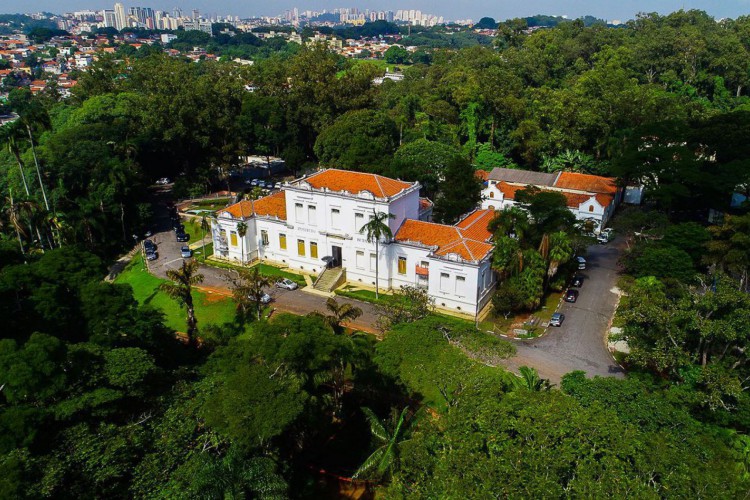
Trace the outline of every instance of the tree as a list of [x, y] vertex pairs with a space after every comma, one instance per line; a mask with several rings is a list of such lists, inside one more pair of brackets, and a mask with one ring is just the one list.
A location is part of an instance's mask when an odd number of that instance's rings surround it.
[[355, 320], [360, 317], [363, 313], [361, 309], [348, 303], [339, 304], [332, 296], [326, 300], [326, 308], [331, 313], [327, 315], [323, 313], [317, 312], [311, 313], [322, 317], [326, 324], [330, 326], [335, 333], [339, 334], [343, 333], [343, 323], [347, 323]]
[[195, 348], [197, 345], [197, 317], [196, 319], [192, 293], [193, 286], [203, 282], [204, 276], [198, 272], [199, 268], [198, 262], [194, 260], [189, 261], [183, 261], [181, 268], [177, 269], [169, 269], [166, 273], [171, 282], [162, 283], [159, 288], [183, 307], [185, 307], [187, 312], [187, 335], [189, 344]]
[[381, 480], [392, 471], [398, 467], [399, 453], [399, 446], [407, 429], [406, 425], [409, 408], [405, 406], [398, 416], [395, 408], [387, 428], [369, 408], [361, 407], [362, 411], [365, 415], [370, 426], [371, 435], [381, 444], [365, 461], [357, 470], [353, 476], [353, 480], [373, 472], [377, 479]]
[[704, 257], [704, 263], [719, 266], [725, 273], [739, 277], [740, 289], [750, 290], [749, 276], [750, 266], [750, 230], [750, 213], [742, 216], [727, 216], [722, 225], [709, 228], [712, 238], [706, 245], [707, 252]]
[[445, 170], [444, 176], [439, 185], [439, 194], [435, 202], [434, 214], [437, 221], [447, 224], [453, 224], [462, 216], [477, 206], [481, 200], [481, 182], [474, 174], [474, 168], [463, 158], [455, 157], [449, 161]]
[[244, 257], [245, 240], [244, 238], [247, 233], [248, 227], [245, 222], [238, 222], [236, 227], [238, 235], [240, 239], [241, 253], [241, 260], [243, 265], [245, 264]]
[[393, 214], [382, 212], [376, 212], [373, 208], [373, 215], [368, 222], [359, 229], [360, 234], [366, 234], [367, 241], [370, 243], [375, 242], [376, 266], [376, 299], [379, 299], [379, 247], [381, 239], [385, 239], [389, 242], [393, 238], [393, 234], [389, 226], [388, 221], [395, 218]]
[[202, 233], [202, 252], [203, 260], [205, 263], [206, 257], [205, 242], [205, 238], [206, 232], [211, 230], [211, 225], [209, 221], [209, 217], [208, 217], [205, 212], [201, 214], [200, 225]]
[[637, 247], [625, 261], [625, 265], [627, 272], [637, 277], [653, 276], [662, 279], [675, 279], [685, 283], [692, 282], [696, 273], [692, 258], [681, 248], [644, 243], [642, 249]]
[[498, 25], [497, 21], [493, 18], [489, 17], [483, 17], [472, 27], [475, 29], [485, 29], [492, 30], [497, 29]]
[[18, 143], [20, 129], [15, 123], [6, 124], [0, 127], [0, 141], [6, 144], [9, 152], [13, 155], [16, 161], [27, 198], [30, 197], [30, 193], [25, 173], [25, 167], [21, 159]]
[[511, 159], [510, 159], [504, 154], [494, 150], [491, 144], [486, 143], [482, 143], [477, 146], [474, 162], [475, 167], [481, 170], [490, 171], [494, 168], [509, 168], [513, 169], [520, 167]]
[[390, 157], [394, 153], [397, 143], [397, 132], [395, 124], [388, 116], [380, 112], [371, 110], [358, 110], [345, 113], [321, 131], [315, 143], [314, 151], [321, 163], [327, 166], [352, 170], [371, 172], [379, 172], [383, 167], [385, 158]]
[[460, 155], [460, 151], [454, 147], [443, 143], [422, 138], [403, 144], [394, 154], [393, 161], [386, 172], [389, 176], [408, 181], [418, 181], [422, 187], [424, 196], [433, 198], [438, 194], [440, 183], [444, 179], [447, 166], [452, 159]]
[[550, 391], [553, 386], [548, 379], [544, 379], [540, 377], [536, 369], [525, 366], [521, 366], [519, 369], [520, 376], [511, 375], [507, 378], [513, 390], [522, 389], [535, 392]]
[[233, 296], [238, 305], [238, 309], [244, 314], [248, 313], [251, 305], [255, 309], [257, 320], [261, 320], [261, 313], [263, 304], [262, 299], [266, 294], [265, 289], [271, 286], [270, 278], [264, 275], [260, 271], [259, 266], [255, 266], [250, 269], [237, 269], [237, 277], [232, 280], [233, 285], [232, 290]]
[[384, 303], [378, 305], [378, 328], [384, 332], [390, 331], [395, 325], [403, 323], [410, 323], [418, 321], [428, 316], [434, 310], [434, 301], [428, 294], [426, 290], [411, 286], [402, 286], [390, 296], [386, 298]]
[[384, 58], [387, 63], [392, 64], [403, 64], [408, 62], [409, 58], [409, 52], [401, 46], [393, 45], [386, 50], [384, 54]]

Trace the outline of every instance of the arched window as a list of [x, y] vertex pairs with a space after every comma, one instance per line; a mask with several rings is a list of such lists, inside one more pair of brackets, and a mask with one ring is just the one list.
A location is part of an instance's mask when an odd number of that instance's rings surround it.
[[589, 212], [594, 212], [594, 207], [595, 206], [591, 205], [589, 207]]
[[495, 197], [494, 192], [490, 192], [490, 198], [494, 198]]

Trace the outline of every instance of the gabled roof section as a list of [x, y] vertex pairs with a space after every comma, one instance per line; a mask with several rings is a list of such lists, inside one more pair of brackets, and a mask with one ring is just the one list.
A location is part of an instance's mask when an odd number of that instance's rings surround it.
[[547, 173], [516, 169], [500, 168], [495, 167], [489, 174], [489, 180], [498, 181], [502, 181], [513, 184], [531, 185], [540, 186], [553, 186], [559, 174]]
[[387, 198], [392, 197], [407, 189], [411, 188], [415, 184], [373, 174], [335, 169], [328, 169], [301, 180], [316, 189], [322, 189], [326, 188], [332, 191], [357, 194], [363, 191], [371, 192], [376, 198]]
[[555, 188], [606, 194], [615, 194], [618, 189], [614, 178], [605, 177], [571, 172], [562, 172], [554, 185]]
[[274, 217], [282, 220], [286, 220], [286, 205], [285, 192], [283, 190], [254, 201], [246, 200], [236, 203], [220, 211], [219, 213], [227, 212], [234, 218], [245, 218], [253, 216], [257, 216]]
[[495, 216], [495, 210], [485, 209], [487, 210], [477, 210], [471, 213], [463, 219], [456, 225], [461, 231], [464, 236], [477, 241], [487, 241], [491, 239], [492, 235], [489, 229], [489, 224]]
[[[467, 228], [463, 229], [459, 227], [408, 219], [404, 222], [394, 237], [395, 241], [405, 243], [419, 244], [433, 248], [435, 255], [448, 258], [452, 255], [456, 255], [466, 261], [480, 261], [492, 252], [493, 245], [473, 238], [477, 234], [481, 237], [485, 235], [478, 230], [483, 226], [488, 213], [495, 213], [490, 210], [481, 210], [473, 213], [461, 222], [470, 220]], [[488, 233], [486, 226], [484, 230]]]

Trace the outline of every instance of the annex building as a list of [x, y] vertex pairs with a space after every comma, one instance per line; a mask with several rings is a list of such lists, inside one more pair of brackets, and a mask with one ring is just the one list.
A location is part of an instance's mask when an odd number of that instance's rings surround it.
[[[378, 268], [378, 284], [381, 289], [398, 289], [405, 284], [426, 289], [438, 308], [475, 315], [488, 303], [495, 285], [495, 278], [490, 266], [493, 248], [488, 224], [495, 214], [493, 209], [475, 210], [454, 226], [431, 223], [432, 202], [419, 196], [420, 185], [372, 174], [328, 169], [285, 184], [280, 191], [254, 201], [242, 201], [219, 211], [212, 225], [214, 257], [244, 263], [260, 260], [316, 275], [316, 288], [329, 290], [345, 282], [374, 287]], [[373, 215], [381, 212], [393, 214], [388, 223], [394, 238], [379, 242], [379, 251], [361, 230]], [[238, 223], [244, 223], [247, 232], [241, 237]]]
[[598, 232], [603, 229], [614, 213], [616, 207], [622, 200], [623, 190], [617, 186], [614, 178], [569, 172], [546, 173], [506, 168], [494, 168], [487, 176], [482, 194], [482, 208], [500, 210], [516, 204], [515, 193], [532, 185], [540, 189], [560, 192], [565, 196], [568, 207], [578, 220], [592, 222], [594, 231]]

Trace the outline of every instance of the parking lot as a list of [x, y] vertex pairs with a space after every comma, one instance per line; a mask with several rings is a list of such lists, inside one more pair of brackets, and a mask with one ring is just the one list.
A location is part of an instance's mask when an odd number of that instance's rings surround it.
[[565, 319], [561, 327], [550, 327], [545, 336], [537, 339], [513, 342], [517, 349], [517, 355], [506, 362], [506, 366], [516, 371], [519, 367], [524, 365], [536, 368], [542, 377], [548, 378], [558, 385], [562, 375], [575, 370], [583, 370], [590, 376], [624, 376], [624, 371], [616, 363], [606, 347], [606, 338], [609, 324], [615, 311], [618, 297], [615, 289], [617, 280], [617, 263], [620, 253], [618, 245], [622, 242], [617, 239], [610, 244], [590, 246], [587, 258], [587, 269], [578, 272], [586, 278], [575, 303], [562, 302], [559, 311], [565, 315]]

